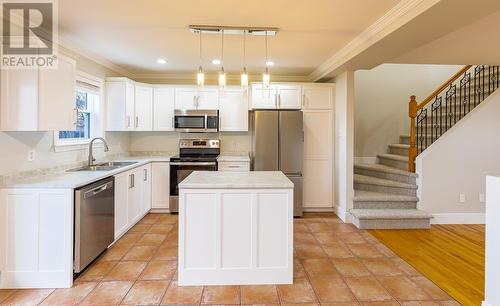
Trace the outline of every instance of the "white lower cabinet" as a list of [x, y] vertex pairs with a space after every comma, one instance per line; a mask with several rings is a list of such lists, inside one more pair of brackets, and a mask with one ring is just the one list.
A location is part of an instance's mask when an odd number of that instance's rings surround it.
[[149, 206], [148, 201], [151, 197], [151, 184], [149, 178], [150, 168], [150, 164], [148, 164], [117, 175], [115, 177], [115, 240], [122, 236], [125, 232], [138, 222], [149, 210]]
[[169, 190], [170, 182], [169, 171], [170, 171], [168, 162], [154, 162], [151, 164], [152, 186], [152, 196], [151, 205], [152, 209], [157, 210], [169, 210]]
[[72, 286], [73, 280], [73, 189], [1, 189], [0, 194], [0, 288], [68, 288]]

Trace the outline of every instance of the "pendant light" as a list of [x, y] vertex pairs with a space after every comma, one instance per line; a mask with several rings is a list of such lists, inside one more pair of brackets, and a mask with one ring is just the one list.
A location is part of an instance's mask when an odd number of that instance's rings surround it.
[[226, 85], [226, 75], [224, 69], [224, 30], [221, 30], [221, 69], [219, 73], [219, 86], [222, 90]]
[[[263, 74], [263, 81], [262, 79], [263, 84], [263, 88], [268, 89], [269, 89], [270, 85], [270, 76], [268, 66], [266, 65], [265, 71]], [[268, 34], [266, 30], [265, 35], [265, 63], [269, 62], [268, 61]]]
[[199, 30], [199, 59], [200, 61], [197, 76], [197, 85], [200, 89], [201, 88], [204, 86], [204, 82], [205, 78], [204, 73], [202, 67], [202, 32], [203, 31]]
[[243, 37], [243, 59], [244, 65], [243, 70], [241, 74], [241, 86], [243, 89], [247, 89], [249, 80], [248, 75], [246, 68], [246, 30], [244, 30]]

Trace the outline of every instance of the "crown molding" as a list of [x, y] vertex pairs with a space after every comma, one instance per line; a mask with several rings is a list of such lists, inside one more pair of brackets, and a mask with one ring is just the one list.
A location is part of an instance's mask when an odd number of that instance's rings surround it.
[[59, 46], [70, 51], [74, 53], [74, 57], [84, 57], [93, 61], [102, 66], [120, 74], [120, 75], [125, 76], [131, 78], [132, 74], [126, 69], [87, 49], [81, 47], [77, 44], [70, 40], [64, 37], [59, 36]]
[[310, 82], [315, 82], [324, 77], [347, 62], [351, 59], [403, 25], [436, 4], [442, 0], [403, 0], [395, 6], [351, 41], [347, 45], [337, 52], [317, 68], [307, 77]]

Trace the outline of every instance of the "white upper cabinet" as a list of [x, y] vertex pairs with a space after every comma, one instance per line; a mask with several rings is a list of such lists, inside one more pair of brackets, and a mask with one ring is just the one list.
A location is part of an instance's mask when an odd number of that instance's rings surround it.
[[220, 122], [219, 129], [221, 131], [248, 131], [248, 98], [247, 91], [243, 90], [239, 87], [229, 87], [219, 94], [219, 118]]
[[187, 88], [177, 88], [175, 91], [175, 109], [184, 110], [218, 110], [218, 88], [208, 88], [198, 89], [194, 87], [189, 87]]
[[277, 93], [278, 107], [280, 109], [301, 109], [302, 100], [302, 96], [301, 92], [302, 90], [301, 85], [278, 85]]
[[269, 88], [264, 88], [262, 84], [258, 83], [251, 85], [251, 96], [250, 109], [301, 109], [302, 93], [302, 86], [299, 84], [271, 84]]
[[251, 92], [250, 109], [274, 109], [278, 107], [277, 100], [277, 85], [271, 85], [268, 89], [264, 88], [262, 84], [251, 84]]
[[174, 121], [175, 96], [175, 92], [174, 88], [162, 87], [158, 87], [153, 89], [153, 131], [174, 131], [173, 119]]
[[137, 85], [135, 87], [135, 113], [134, 122], [136, 131], [151, 131], [153, 128], [153, 89], [151, 86]]
[[135, 113], [135, 88], [134, 84], [131, 80], [124, 78], [109, 78], [106, 82], [107, 119], [107, 131], [130, 131], [135, 129], [134, 121]]
[[316, 109], [320, 109], [327, 110], [332, 109], [333, 101], [334, 90], [334, 86], [316, 85], [305, 85], [303, 88], [303, 108], [312, 110]]
[[76, 121], [76, 103], [75, 99], [76, 81], [76, 61], [63, 56], [59, 56], [58, 67], [54, 69], [47, 69], [1, 70], [0, 129], [4, 131], [38, 131], [61, 130], [74, 130]]

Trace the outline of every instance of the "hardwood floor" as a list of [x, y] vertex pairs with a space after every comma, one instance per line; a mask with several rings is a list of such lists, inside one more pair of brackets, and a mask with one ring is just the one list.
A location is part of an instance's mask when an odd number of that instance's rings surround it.
[[406, 261], [463, 305], [480, 305], [484, 297], [485, 251], [485, 225], [433, 225], [430, 230], [369, 230], [372, 234], [398, 255]]

